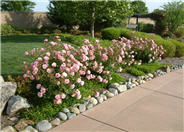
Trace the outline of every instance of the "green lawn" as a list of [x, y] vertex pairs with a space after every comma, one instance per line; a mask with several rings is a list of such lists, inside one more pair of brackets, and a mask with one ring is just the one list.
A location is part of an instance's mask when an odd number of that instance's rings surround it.
[[43, 46], [43, 40], [49, 36], [47, 35], [12, 35], [10, 36], [3, 36], [1, 37], [2, 41], [1, 46], [1, 62], [2, 66], [1, 70], [3, 75], [5, 75], [5, 76], [10, 74], [13, 75], [23, 74], [24, 71], [22, 65], [23, 61], [29, 61], [28, 57], [24, 56], [24, 52], [27, 50], [30, 50], [34, 48], [39, 48]]

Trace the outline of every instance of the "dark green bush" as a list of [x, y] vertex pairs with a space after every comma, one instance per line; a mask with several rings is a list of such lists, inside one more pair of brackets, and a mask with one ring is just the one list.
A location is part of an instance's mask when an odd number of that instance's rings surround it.
[[119, 29], [118, 28], [110, 27], [111, 28], [106, 28], [101, 31], [102, 33], [102, 38], [105, 39], [111, 40], [115, 39], [119, 39], [119, 38], [121, 35], [121, 33]]
[[15, 31], [14, 27], [9, 24], [5, 24], [1, 25], [1, 34], [3, 35], [7, 35], [11, 33], [14, 33]]
[[166, 39], [169, 41], [173, 43], [176, 47], [176, 49], [175, 56], [178, 57], [184, 56], [184, 43], [181, 42], [173, 39]]
[[123, 28], [119, 28], [109, 27], [111, 28], [106, 28], [101, 31], [102, 33], [102, 38], [105, 39], [111, 40], [115, 39], [119, 39], [121, 37], [125, 37], [129, 39], [132, 39], [132, 34], [130, 30]]
[[140, 32], [153, 33], [154, 31], [154, 25], [152, 24], [150, 24], [138, 23], [138, 29]]

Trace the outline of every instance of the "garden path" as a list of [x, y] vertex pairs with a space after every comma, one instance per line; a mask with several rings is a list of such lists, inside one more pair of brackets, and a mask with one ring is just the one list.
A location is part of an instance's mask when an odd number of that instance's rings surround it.
[[129, 132], [183, 132], [184, 130], [184, 107], [183, 109], [184, 103], [184, 69], [169, 73], [163, 76], [155, 78], [155, 79], [125, 92], [117, 96], [112, 98], [105, 102], [77, 116], [55, 128], [50, 131], [51, 132], [110, 132], [122, 131]]

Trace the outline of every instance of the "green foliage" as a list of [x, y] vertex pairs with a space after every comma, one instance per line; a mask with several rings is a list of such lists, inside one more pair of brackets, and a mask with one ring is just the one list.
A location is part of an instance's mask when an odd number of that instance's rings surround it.
[[134, 12], [134, 14], [141, 14], [148, 13], [148, 8], [146, 6], [145, 2], [144, 2], [141, 0], [136, 0], [132, 2], [131, 5], [131, 6], [135, 7]]
[[138, 29], [140, 32], [153, 33], [154, 31], [154, 25], [152, 24], [150, 24], [138, 23]]
[[20, 1], [16, 1], [2, 0], [1, 5], [1, 10], [4, 11], [9, 11], [24, 12], [30, 12], [34, 11], [32, 9], [34, 8], [35, 4], [36, 3], [28, 0]]
[[137, 66], [139, 65], [134, 66], [135, 68], [147, 74], [150, 73], [152, 73], [159, 69], [160, 69], [166, 65], [167, 64], [162, 64], [158, 62], [153, 62], [155, 63], [148, 63], [150, 64], [145, 63], [141, 65]]
[[155, 38], [152, 39], [154, 40], [156, 44], [161, 45], [163, 46], [166, 51], [167, 52], [165, 52], [163, 57], [171, 57], [175, 56], [176, 48], [176, 47], [171, 41], [163, 39]]
[[175, 56], [178, 57], [184, 56], [184, 43], [178, 41], [173, 39], [166, 39], [169, 41], [173, 43], [176, 47], [176, 49]]
[[9, 24], [5, 24], [1, 25], [1, 34], [3, 35], [7, 35], [11, 33], [14, 33], [15, 31], [14, 27]]
[[49, 17], [52, 22], [60, 26], [66, 25], [68, 31], [69, 30], [71, 29], [73, 25], [80, 25], [80, 27], [87, 27], [88, 29], [91, 28], [91, 33], [95, 32], [94, 31], [95, 24], [108, 25], [112, 25], [112, 23], [118, 23], [122, 22], [123, 19], [133, 14], [133, 8], [130, 8], [130, 2], [126, 0], [120, 1], [101, 1], [98, 0], [94, 1], [51, 1], [49, 5]]
[[125, 80], [123, 76], [122, 76], [118, 73], [113, 73], [112, 76], [112, 80], [108, 82], [110, 83], [108, 84], [116, 83], [125, 82]]
[[126, 69], [126, 73], [127, 72], [136, 76], [144, 76], [145, 74], [145, 73], [141, 71], [134, 67], [127, 67]]
[[164, 36], [166, 29], [166, 23], [165, 19], [164, 12], [163, 10], [156, 9], [148, 16], [151, 16], [149, 17], [155, 21], [155, 33], [160, 35], [163, 36]]
[[111, 40], [116, 39], [116, 40], [120, 38], [118, 37], [123, 37], [121, 36], [128, 38], [128, 39], [132, 39], [132, 34], [130, 30], [124, 28], [120, 28], [110, 27], [111, 28], [106, 28], [101, 31], [102, 33], [102, 38], [105, 39]]
[[70, 43], [75, 45], [80, 46], [83, 44], [84, 39], [88, 39], [90, 42], [94, 43], [96, 39], [97, 40], [100, 40], [101, 46], [106, 47], [108, 47], [112, 42], [107, 40], [103, 40], [98, 38], [93, 38], [89, 36], [77, 35], [63, 34], [59, 34], [59, 36], [60, 36], [62, 41], [66, 41]]
[[184, 27], [179, 27], [175, 32], [174, 34], [176, 38], [179, 38], [184, 37]]
[[172, 1], [174, 2], [169, 2], [166, 4], [162, 6], [162, 7], [165, 12], [164, 15], [165, 13], [165, 20], [167, 23], [168, 29], [171, 34], [173, 34], [177, 29], [177, 28], [183, 24], [184, 24], [184, 2], [180, 1]]

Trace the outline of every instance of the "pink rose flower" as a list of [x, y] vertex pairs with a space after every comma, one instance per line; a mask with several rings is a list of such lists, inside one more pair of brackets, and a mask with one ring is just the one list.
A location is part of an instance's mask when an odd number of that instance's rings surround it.
[[75, 92], [70, 96], [75, 97], [76, 95], [76, 93]]
[[81, 78], [77, 78], [77, 83], [80, 83], [81, 82]]
[[65, 99], [66, 98], [66, 94], [62, 93], [61, 96], [62, 99]]
[[42, 87], [41, 88], [40, 92], [43, 94], [46, 92], [46, 88]]
[[84, 85], [84, 81], [81, 81], [80, 84], [82, 87]]
[[56, 73], [55, 76], [57, 78], [61, 77], [60, 73]]
[[122, 68], [120, 66], [119, 69], [118, 68], [117, 72], [122, 72]]
[[65, 79], [65, 84], [69, 84], [70, 80], [69, 79]]
[[39, 98], [42, 98], [43, 96], [44, 95], [40, 92], [37, 93], [37, 94]]
[[104, 79], [100, 76], [97, 76], [97, 78], [98, 82], [102, 82], [103, 80]]
[[45, 61], [48, 61], [49, 59], [48, 55], [47, 57], [46, 55], [44, 58]]
[[51, 73], [52, 71], [52, 69], [48, 68], [47, 71], [47, 73]]
[[107, 61], [108, 60], [108, 56], [106, 54], [102, 54], [102, 61]]
[[52, 67], [56, 67], [57, 65], [54, 61], [52, 64]]
[[42, 88], [41, 87], [41, 84], [37, 84], [36, 87], [38, 89]]
[[58, 94], [56, 95], [55, 96], [55, 97], [57, 100], [61, 98], [61, 96], [62, 95]]
[[46, 69], [48, 67], [47, 64], [43, 64], [42, 67], [44, 69]]
[[58, 86], [61, 84], [59, 80], [57, 83]]
[[27, 52], [28, 51], [24, 52], [24, 55], [28, 56], [30, 54]]
[[50, 56], [50, 52], [47, 52], [46, 55], [49, 56]]
[[31, 75], [30, 80], [34, 80], [35, 79], [33, 75], [32, 77]]
[[47, 43], [48, 41], [48, 39], [44, 39], [44, 43]]
[[73, 84], [69, 87], [72, 89], [76, 88], [75, 87], [75, 84]]

